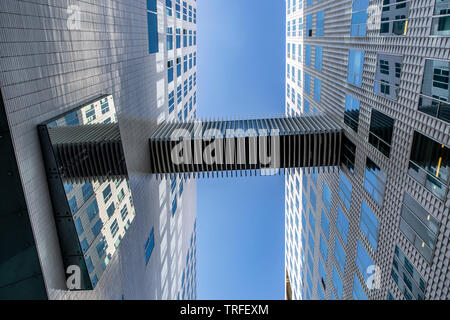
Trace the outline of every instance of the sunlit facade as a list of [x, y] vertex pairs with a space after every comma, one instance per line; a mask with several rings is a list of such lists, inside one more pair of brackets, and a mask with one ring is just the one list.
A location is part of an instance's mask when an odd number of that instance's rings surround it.
[[448, 239], [450, 138], [449, 133], [449, 58], [450, 2], [446, 0], [427, 1], [311, 0], [286, 0], [286, 115], [324, 112], [342, 122], [345, 132], [339, 171], [298, 170], [286, 176], [286, 297], [297, 300], [322, 299], [448, 299], [450, 283], [447, 261], [449, 253]]
[[[21, 240], [2, 255], [2, 265], [17, 272], [4, 272], [0, 280], [0, 298], [97, 299], [195, 299], [197, 295], [196, 258], [196, 185], [194, 180], [162, 178], [144, 174], [149, 164], [148, 140], [158, 123], [168, 120], [184, 121], [195, 118], [198, 103], [197, 94], [197, 0], [144, 0], [91, 4], [76, 2], [68, 8], [66, 2], [35, 3], [16, 0], [0, 2], [0, 11], [4, 17], [0, 39], [2, 55], [1, 75], [2, 109], [2, 130], [9, 130], [12, 144], [8, 151], [17, 164], [16, 182], [23, 187], [25, 227], [16, 230], [28, 244], [22, 246]], [[73, 226], [77, 236], [73, 246], [82, 248], [79, 256], [86, 264], [92, 288], [88, 290], [69, 290], [67, 285], [69, 258], [63, 247], [67, 240], [57, 213], [51, 174], [46, 173], [43, 156], [45, 151], [39, 140], [37, 126], [46, 123], [51, 128], [69, 125], [82, 126], [119, 122], [128, 175], [122, 178], [110, 179], [95, 178], [90, 182], [64, 181], [65, 199], [71, 209], [66, 220]], [[11, 221], [9, 225], [1, 223], [6, 230], [20, 227]], [[5, 234], [16, 240], [13, 231]]]

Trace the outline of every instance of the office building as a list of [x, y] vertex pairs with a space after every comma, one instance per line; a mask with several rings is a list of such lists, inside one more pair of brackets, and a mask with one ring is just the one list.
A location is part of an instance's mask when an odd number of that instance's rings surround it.
[[[1, 182], [3, 194], [0, 252], [0, 298], [19, 299], [196, 299], [196, 186], [194, 180], [181, 178], [159, 180], [145, 172], [149, 166], [148, 138], [159, 123], [169, 120], [185, 121], [197, 117], [197, 0], [82, 1], [33, 1], [8, 0], [0, 2], [0, 86], [2, 98], [0, 121], [2, 156]], [[101, 124], [109, 124], [111, 128], [119, 126], [126, 164], [116, 178], [98, 177], [88, 181], [51, 172], [45, 147], [45, 139], [39, 139], [38, 126], [51, 133], [78, 127], [90, 130]], [[67, 288], [72, 264], [80, 267], [83, 275], [81, 290]], [[55, 209], [65, 207], [69, 208], [65, 213]]]
[[342, 149], [340, 170], [299, 169], [286, 176], [286, 297], [293, 299], [450, 299], [449, 247], [448, 242], [449, 231], [450, 135], [449, 77], [450, 65], [450, 0], [419, 1], [399, 0], [286, 0], [286, 115], [327, 113], [342, 124], [345, 136]]

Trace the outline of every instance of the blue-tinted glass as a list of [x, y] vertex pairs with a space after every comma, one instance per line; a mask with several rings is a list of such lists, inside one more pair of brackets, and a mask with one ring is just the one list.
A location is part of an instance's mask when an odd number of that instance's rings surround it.
[[73, 185], [70, 183], [64, 183], [64, 188], [67, 195], [71, 190], [73, 190]]
[[81, 246], [83, 253], [84, 253], [88, 250], [89, 246], [87, 241], [85, 237], [81, 242], [81, 244], [80, 242]]
[[360, 241], [361, 240], [358, 240], [357, 253], [356, 263], [360, 272], [366, 282], [370, 274], [369, 271], [369, 266], [373, 266], [374, 264], [370, 256]]
[[329, 232], [329, 220], [326, 214], [322, 208], [321, 221], [321, 225], [323, 232], [325, 235], [328, 240]]
[[[337, 294], [339, 299], [342, 299], [343, 290], [343, 286], [341, 278], [339, 275], [338, 271], [336, 269], [334, 265], [333, 267], [333, 283]], [[332, 293], [332, 297], [333, 299], [333, 295]]]
[[357, 86], [361, 87], [362, 83], [362, 78], [364, 59], [364, 51], [352, 50], [350, 50], [349, 54], [348, 75], [347, 79], [349, 83], [351, 83]]
[[306, 22], [306, 35], [307, 37], [311, 37], [312, 35], [312, 14], [308, 14], [310, 15], [307, 15]]
[[91, 257], [89, 255], [89, 257], [85, 259], [86, 264], [88, 271], [89, 275], [90, 274], [94, 271], [94, 265], [93, 265]]
[[103, 223], [101, 219], [99, 219], [94, 225], [92, 228], [92, 231], [94, 235], [94, 237], [97, 237], [100, 232], [101, 232], [103, 225]]
[[339, 191], [339, 195], [347, 209], [350, 210], [351, 200], [352, 189], [352, 185], [348, 179], [347, 179], [343, 173], [340, 173]]
[[344, 123], [346, 124], [356, 132], [357, 132], [358, 128], [359, 121], [359, 117], [360, 101], [352, 96], [348, 94], [346, 96], [346, 100], [344, 118]]
[[158, 43], [158, 28], [157, 30], [158, 25], [157, 18], [157, 14], [151, 13], [147, 13], [148, 27], [148, 32], [149, 52], [150, 54], [159, 52]]
[[113, 213], [114, 215], [115, 209], [115, 205], [113, 201], [107, 209], [107, 211], [108, 217], [112, 217]]
[[145, 261], [147, 265], [148, 263], [155, 245], [154, 234], [154, 229], [153, 227], [148, 238], [145, 245]]
[[321, 235], [320, 237], [320, 250], [322, 257], [325, 262], [327, 261], [327, 256], [328, 250], [327, 245], [325, 241]]
[[361, 215], [360, 224], [360, 228], [369, 241], [375, 251], [377, 248], [377, 243], [378, 223], [378, 219], [364, 201], [362, 201]]
[[331, 206], [331, 197], [332, 199], [331, 191], [325, 181], [323, 183], [323, 188], [322, 199], [329, 213]]
[[70, 126], [74, 126], [79, 124], [79, 121], [78, 116], [76, 112], [74, 112], [69, 114], [64, 117], [66, 122], [66, 125]]
[[86, 210], [89, 218], [89, 221], [91, 221], [98, 215], [99, 211], [98, 204], [96, 199], [95, 199], [87, 206]]
[[367, 10], [369, 3], [370, 0], [355, 0], [353, 1], [352, 10], [354, 11], [358, 11]]
[[172, 216], [174, 216], [175, 212], [176, 214], [177, 204], [177, 198], [176, 196], [172, 202]]
[[155, 12], [157, 12], [157, 0], [147, 0], [147, 10]]
[[81, 222], [80, 218], [77, 218], [75, 221], [75, 225], [78, 236], [80, 236], [84, 231], [84, 229]]
[[354, 275], [353, 287], [353, 291], [352, 294], [354, 299], [357, 300], [367, 300], [367, 297], [356, 275]]
[[382, 170], [371, 160], [367, 158], [366, 168], [365, 172], [365, 176], [364, 187], [379, 205], [382, 205], [384, 197], [385, 188], [386, 180], [386, 173]]
[[346, 255], [345, 251], [337, 237], [336, 236], [335, 243], [334, 254], [339, 267], [342, 272], [343, 274], [344, 272], [346, 256]]
[[76, 213], [78, 210], [77, 202], [75, 196], [72, 196], [68, 201], [69, 205], [72, 215]]
[[323, 48], [320, 46], [316, 46], [315, 51], [315, 68], [320, 71], [322, 70], [322, 56]]
[[86, 183], [82, 186], [82, 190], [84, 201], [90, 200], [89, 199], [94, 193], [92, 185], [89, 181], [88, 183]]

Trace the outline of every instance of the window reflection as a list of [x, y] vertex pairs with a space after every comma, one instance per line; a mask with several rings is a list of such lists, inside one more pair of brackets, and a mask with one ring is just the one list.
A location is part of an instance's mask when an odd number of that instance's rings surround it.
[[413, 142], [411, 155], [408, 173], [415, 179], [441, 200], [445, 199], [448, 190], [450, 171], [449, 165], [450, 159], [450, 149], [447, 147], [415, 131]]

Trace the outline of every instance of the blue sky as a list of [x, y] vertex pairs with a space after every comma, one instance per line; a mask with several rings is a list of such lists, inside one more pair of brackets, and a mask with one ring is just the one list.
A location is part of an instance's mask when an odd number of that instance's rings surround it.
[[[273, 177], [227, 178], [198, 180], [198, 238], [197, 259], [198, 299], [284, 299], [284, 176]], [[265, 116], [284, 113], [285, 17], [285, 1], [237, 0], [198, 0], [198, 79], [199, 117]]]

